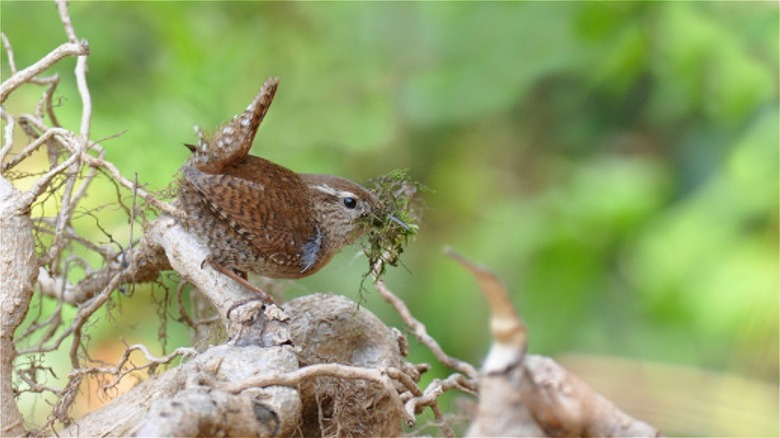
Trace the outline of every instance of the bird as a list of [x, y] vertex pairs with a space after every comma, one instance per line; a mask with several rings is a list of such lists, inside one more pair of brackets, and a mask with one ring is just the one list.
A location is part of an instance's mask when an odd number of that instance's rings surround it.
[[[184, 226], [207, 246], [209, 254], [204, 262], [259, 293], [267, 301], [271, 299], [264, 292], [246, 281], [246, 272], [272, 278], [296, 279], [312, 275], [321, 269], [342, 249], [385, 220], [389, 216], [376, 196], [361, 185], [346, 178], [332, 175], [299, 173], [260, 157], [248, 154], [257, 130], [267, 111], [278, 87], [278, 79], [272, 78], [267, 81], [243, 114], [236, 116], [209, 139], [196, 127], [198, 145], [186, 145], [193, 153], [181, 170], [182, 177], [178, 193], [178, 200], [184, 212]], [[401, 222], [393, 216], [392, 221]]]

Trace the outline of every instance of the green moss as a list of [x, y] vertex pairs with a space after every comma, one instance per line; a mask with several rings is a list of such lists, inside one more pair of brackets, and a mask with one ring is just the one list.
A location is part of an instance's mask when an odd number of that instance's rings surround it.
[[367, 185], [368, 190], [375, 195], [380, 204], [377, 215], [366, 219], [369, 223], [369, 231], [363, 245], [363, 249], [369, 260], [369, 269], [365, 275], [366, 277], [374, 272], [377, 278], [384, 274], [386, 265], [397, 266], [401, 255], [410, 238], [415, 236], [420, 228], [418, 224], [423, 206], [420, 193], [431, 190], [410, 177], [407, 169], [396, 169], [383, 176], [370, 180]]

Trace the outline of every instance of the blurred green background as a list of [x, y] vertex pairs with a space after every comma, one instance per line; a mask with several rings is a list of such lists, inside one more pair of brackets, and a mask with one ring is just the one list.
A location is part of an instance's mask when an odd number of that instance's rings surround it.
[[[450, 354], [478, 365], [489, 346], [486, 307], [470, 276], [440, 252], [447, 244], [492, 269], [504, 280], [530, 330], [530, 352], [559, 357], [595, 387], [600, 373], [624, 391], [606, 395], [671, 435], [777, 435], [778, 383], [778, 6], [776, 2], [418, 3], [72, 2], [70, 8], [77, 33], [90, 43], [89, 82], [94, 105], [93, 140], [124, 133], [103, 143], [108, 159], [152, 190], [165, 189], [189, 153], [181, 144], [193, 141], [193, 123], [210, 131], [245, 107], [268, 76], [281, 77], [281, 87], [252, 152], [301, 172], [332, 173], [363, 181], [397, 168], [409, 168], [413, 177], [432, 187], [419, 236], [404, 255], [405, 268], [393, 270], [387, 281]], [[18, 67], [28, 66], [66, 39], [52, 3], [2, 1], [2, 30], [13, 45]], [[121, 341], [154, 343], [162, 322], [149, 319], [149, 305], [166, 299], [158, 289], [119, 298], [123, 313], [113, 319], [97, 313], [91, 346], [122, 351]], [[356, 247], [347, 250], [318, 275], [288, 284], [287, 296], [330, 290], [360, 300], [359, 283], [367, 265]], [[60, 122], [77, 131], [81, 108], [72, 75], [75, 60], [65, 60], [56, 69], [64, 78], [58, 92]], [[100, 211], [103, 224], [121, 244], [129, 241], [128, 221], [117, 208]], [[13, 95], [5, 106], [11, 111], [31, 111], [42, 90], [29, 86]], [[370, 290], [363, 304], [391, 325], [402, 326], [394, 312]], [[170, 319], [167, 349], [188, 343], [186, 329]], [[106, 184], [91, 191], [91, 206], [115, 200], [113, 187]], [[434, 362], [429, 352], [412, 341], [412, 360]], [[624, 373], [609, 371], [615, 357], [631, 365]], [[450, 371], [437, 366], [430, 377], [445, 377]], [[690, 405], [669, 403], [686, 395], [693, 397]], [[596, 361], [595, 371], [582, 366], [583, 358]], [[3, 52], [3, 77], [8, 75], [8, 62]]]

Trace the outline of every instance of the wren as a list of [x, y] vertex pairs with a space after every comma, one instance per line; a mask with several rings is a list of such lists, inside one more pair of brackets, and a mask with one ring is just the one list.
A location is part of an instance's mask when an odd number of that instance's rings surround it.
[[186, 214], [183, 222], [186, 228], [202, 240], [211, 252], [204, 262], [260, 293], [268, 300], [264, 293], [244, 280], [246, 271], [270, 278], [300, 278], [314, 274], [324, 266], [344, 247], [352, 243], [384, 216], [381, 205], [373, 194], [355, 182], [336, 176], [298, 173], [265, 159], [247, 154], [278, 87], [278, 79], [269, 79], [245, 111], [235, 117], [208, 140], [197, 127], [198, 145], [188, 145], [193, 154], [181, 170], [183, 177], [178, 195], [180, 204]]

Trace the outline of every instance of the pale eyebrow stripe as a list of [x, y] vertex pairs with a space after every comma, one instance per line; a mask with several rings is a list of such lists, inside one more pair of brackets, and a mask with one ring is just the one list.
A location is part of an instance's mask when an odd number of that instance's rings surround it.
[[338, 197], [357, 197], [354, 193], [347, 191], [343, 191], [337, 190], [333, 188], [326, 184], [320, 184], [316, 185], [309, 186], [327, 194]]

